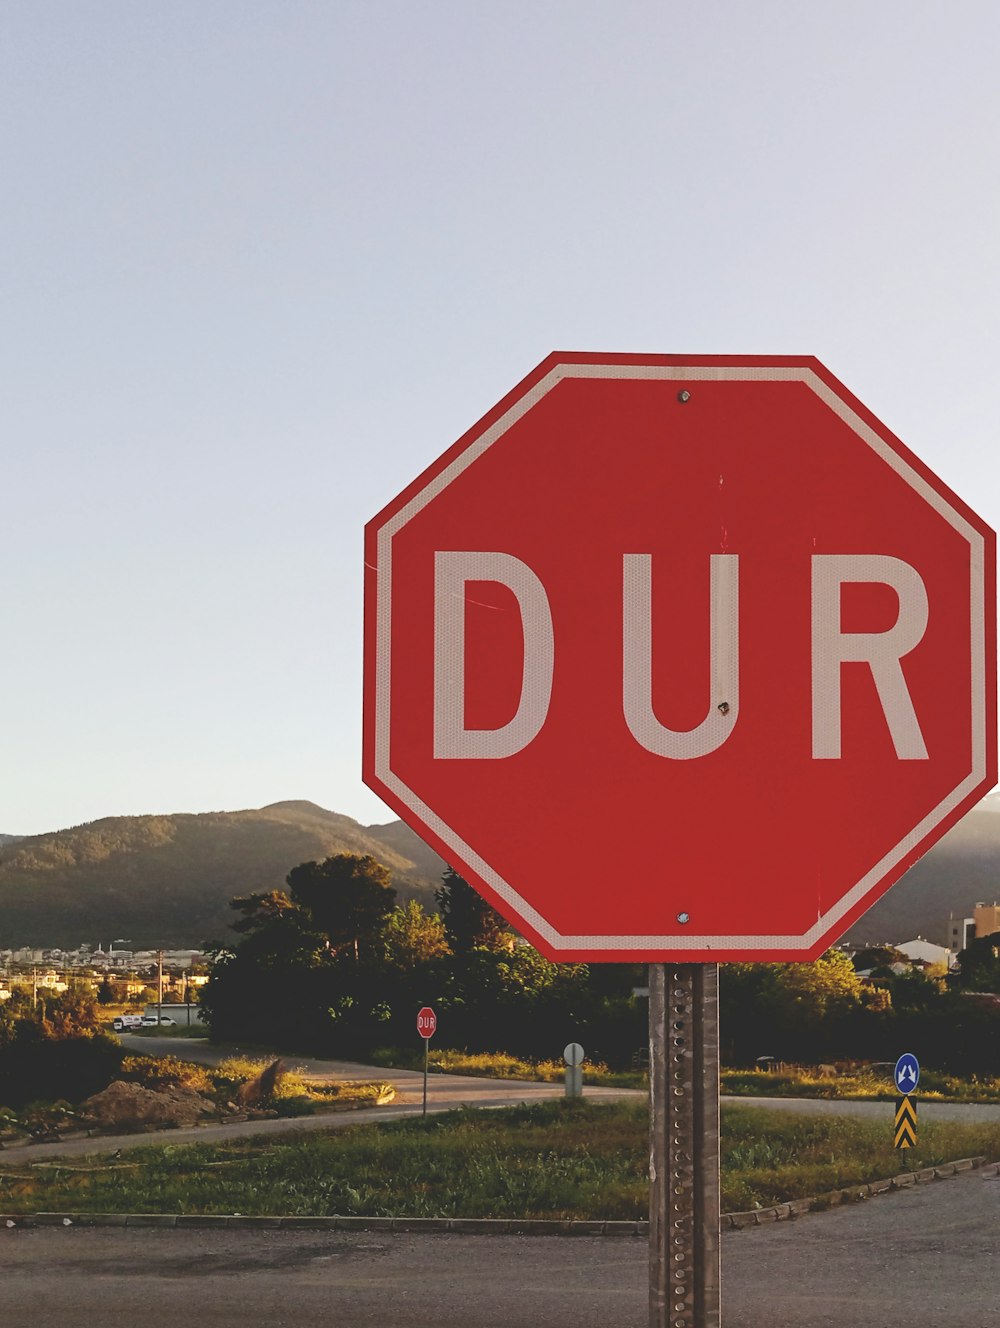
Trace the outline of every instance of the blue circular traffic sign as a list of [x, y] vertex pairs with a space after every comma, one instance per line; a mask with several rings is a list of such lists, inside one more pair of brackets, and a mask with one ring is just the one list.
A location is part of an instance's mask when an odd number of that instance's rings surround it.
[[916, 1057], [908, 1052], [901, 1055], [896, 1064], [894, 1072], [894, 1078], [897, 1090], [902, 1094], [907, 1095], [916, 1089], [920, 1075], [920, 1067]]

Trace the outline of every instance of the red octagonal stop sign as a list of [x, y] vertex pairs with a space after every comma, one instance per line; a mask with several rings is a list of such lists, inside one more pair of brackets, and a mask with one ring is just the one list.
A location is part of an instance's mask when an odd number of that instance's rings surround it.
[[367, 530], [365, 780], [545, 954], [555, 959], [678, 961], [809, 959], [821, 953], [996, 781], [995, 706], [995, 540], [991, 531], [813, 358], [552, 355], [371, 522]]

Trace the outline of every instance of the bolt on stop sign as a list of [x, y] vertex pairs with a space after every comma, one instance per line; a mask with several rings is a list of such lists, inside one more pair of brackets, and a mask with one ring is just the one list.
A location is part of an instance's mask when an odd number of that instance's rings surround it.
[[814, 358], [553, 354], [380, 513], [366, 530], [366, 782], [550, 959], [654, 962], [811, 959], [820, 954], [996, 782], [994, 533]]

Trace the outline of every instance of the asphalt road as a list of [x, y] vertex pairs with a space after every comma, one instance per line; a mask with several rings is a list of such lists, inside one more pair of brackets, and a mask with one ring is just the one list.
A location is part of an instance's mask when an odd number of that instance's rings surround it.
[[[645, 1328], [648, 1249], [636, 1238], [357, 1234], [285, 1231], [40, 1228], [0, 1230], [0, 1324], [52, 1328], [170, 1328], [194, 1320], [215, 1328], [354, 1328], [388, 1324], [402, 1328]], [[957, 1321], [969, 1328], [1000, 1328], [1000, 1302], [993, 1273], [1000, 1255], [1000, 1181], [974, 1173], [829, 1212], [722, 1236], [724, 1328], [839, 1328], [855, 1322], [886, 1328], [935, 1328]]]

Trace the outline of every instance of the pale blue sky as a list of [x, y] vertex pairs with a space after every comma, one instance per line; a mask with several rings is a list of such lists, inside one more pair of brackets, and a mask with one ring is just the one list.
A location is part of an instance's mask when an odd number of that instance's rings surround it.
[[55, 0], [0, 10], [0, 416], [4, 455], [0, 558], [2, 729], [0, 831], [34, 833], [108, 815], [232, 809], [303, 797], [370, 822], [392, 815], [360, 782], [362, 524], [552, 349], [815, 354], [995, 527], [1000, 519], [998, 468], [1000, 11], [992, 2], [662, 3], [467, 0], [463, 3]]

